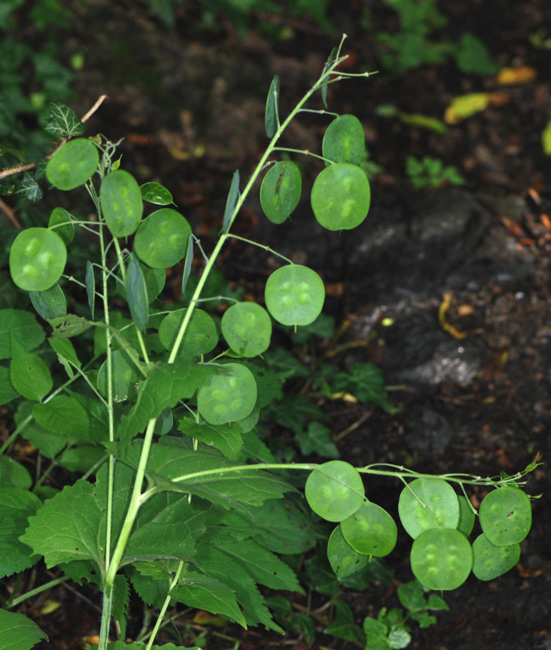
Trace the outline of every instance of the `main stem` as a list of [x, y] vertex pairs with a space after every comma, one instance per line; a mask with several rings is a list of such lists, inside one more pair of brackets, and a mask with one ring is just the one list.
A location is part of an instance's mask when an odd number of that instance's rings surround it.
[[[106, 549], [106, 569], [100, 638], [97, 650], [107, 650], [112, 609], [114, 582], [133, 526], [141, 504], [152, 492], [141, 493], [156, 420], [152, 418], [148, 423], [132, 494], [125, 519], [112, 557], [109, 562], [109, 555], [111, 531], [111, 518], [108, 516], [108, 529]], [[342, 59], [337, 59], [320, 77], [316, 83], [305, 95], [284, 121], [280, 123], [273, 137], [235, 205], [228, 227], [221, 235], [210, 257], [194, 292], [169, 356], [168, 363], [172, 365], [175, 361], [194, 310], [199, 300], [210, 272], [228, 237], [230, 228], [279, 139], [289, 124], [316, 90], [329, 81], [331, 75]], [[108, 515], [111, 515], [112, 494], [114, 474], [114, 458], [111, 454], [109, 466], [109, 494]], [[112, 388], [111, 376], [112, 366], [110, 344], [111, 333], [108, 327], [106, 334], [108, 345], [107, 354], [108, 390]], [[111, 391], [108, 393], [110, 442], [114, 433], [113, 421], [112, 396]], [[104, 306], [108, 326], [107, 282], [105, 267], [105, 258], [103, 254], [104, 280]]]

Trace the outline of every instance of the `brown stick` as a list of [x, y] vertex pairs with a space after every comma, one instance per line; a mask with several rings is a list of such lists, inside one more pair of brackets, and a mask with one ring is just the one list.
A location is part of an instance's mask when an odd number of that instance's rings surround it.
[[[32, 169], [36, 167], [36, 163], [32, 163], [24, 165], [17, 165], [11, 168], [8, 168], [0, 171], [0, 180], [11, 175]], [[81, 119], [84, 124], [98, 109], [107, 97], [107, 95], [101, 95], [92, 107]], [[66, 142], [68, 138], [63, 138], [53, 151], [46, 155], [46, 158], [51, 158], [55, 152], [61, 148]]]

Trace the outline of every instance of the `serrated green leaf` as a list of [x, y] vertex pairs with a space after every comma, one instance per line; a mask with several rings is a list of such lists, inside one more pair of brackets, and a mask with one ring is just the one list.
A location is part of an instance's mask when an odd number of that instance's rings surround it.
[[362, 640], [363, 636], [360, 628], [354, 624], [354, 615], [349, 605], [345, 602], [334, 600], [331, 603], [336, 610], [336, 614], [333, 621], [324, 631], [324, 633], [344, 640], [353, 642]]
[[123, 638], [126, 638], [127, 617], [130, 600], [130, 587], [127, 578], [123, 575], [118, 574], [115, 578], [113, 594], [113, 602], [112, 615], [114, 619], [119, 625], [120, 633]]
[[67, 316], [50, 319], [47, 320], [53, 329], [52, 334], [52, 338], [69, 338], [79, 335], [94, 325], [94, 323], [84, 318], [69, 313]]
[[310, 421], [306, 431], [302, 430], [297, 433], [296, 439], [300, 446], [301, 452], [304, 456], [314, 453], [324, 457], [336, 459], [340, 458], [340, 453], [336, 445], [332, 439], [332, 433], [330, 429], [318, 421]]
[[18, 540], [23, 533], [28, 524], [28, 517], [36, 512], [43, 505], [39, 498], [27, 490], [13, 487], [2, 487], [0, 491], [0, 579], [29, 568], [38, 561], [39, 557], [34, 556], [30, 548]]
[[34, 401], [39, 401], [49, 393], [53, 386], [53, 380], [47, 365], [37, 354], [26, 352], [23, 348], [12, 333], [11, 342], [12, 360], [10, 366], [10, 379], [14, 388], [19, 394], [28, 399]]
[[174, 599], [189, 606], [203, 609], [211, 613], [224, 615], [246, 627], [246, 621], [237, 603], [233, 590], [226, 585], [214, 579], [188, 569], [178, 585], [171, 593]]
[[195, 554], [195, 544], [197, 540], [205, 531], [205, 512], [189, 503], [188, 498], [177, 493], [169, 493], [165, 492], [157, 495], [147, 501], [140, 510], [131, 536], [123, 557], [121, 565], [129, 564], [163, 558], [170, 559], [177, 558], [188, 562]]
[[[73, 486], [67, 486], [59, 493], [47, 501], [37, 514], [29, 519], [29, 527], [20, 539], [37, 553], [43, 556], [48, 568], [77, 560], [92, 560], [97, 566], [101, 575], [105, 571], [104, 561], [106, 530], [106, 511], [108, 476], [108, 469], [106, 465], [98, 472], [95, 486], [80, 478]], [[115, 474], [112, 519], [112, 539], [117, 539], [128, 504], [131, 490], [133, 473], [129, 468], [117, 463]]]
[[[165, 435], [151, 450], [146, 473], [166, 490], [172, 490], [195, 494], [227, 508], [240, 508], [241, 504], [258, 505], [269, 499], [278, 499], [286, 492], [293, 491], [293, 487], [280, 478], [265, 471], [246, 468], [231, 471], [238, 464], [223, 457], [213, 450], [204, 449], [196, 450], [188, 447], [188, 442], [184, 439]], [[131, 466], [137, 467], [142, 441], [136, 441], [128, 448], [119, 450], [123, 457]], [[223, 469], [231, 469], [225, 472], [215, 472]], [[172, 479], [178, 479], [175, 483]]]
[[49, 338], [48, 342], [51, 347], [61, 359], [69, 361], [78, 368], [82, 366], [73, 345], [69, 339], [55, 339]]
[[211, 425], [206, 422], [198, 423], [195, 419], [189, 418], [184, 418], [179, 421], [178, 430], [190, 437], [196, 439], [221, 451], [225, 457], [234, 460], [238, 459], [243, 444], [242, 433], [238, 425], [234, 423], [223, 424], [219, 425]]
[[32, 411], [33, 417], [39, 425], [48, 431], [65, 436], [86, 440], [90, 440], [89, 435], [90, 421], [87, 413], [80, 403], [75, 399], [65, 395], [57, 395], [46, 403], [42, 404], [35, 404]]
[[51, 459], [58, 455], [67, 444], [68, 440], [64, 437], [47, 431], [38, 425], [32, 417], [32, 413], [33, 403], [26, 401], [20, 404], [15, 414], [15, 422], [20, 427], [27, 419], [31, 420], [25, 423], [24, 436], [33, 446], [37, 448], [44, 457]]
[[[128, 644], [123, 641], [117, 641], [109, 643], [109, 650], [146, 650], [147, 645], [137, 642]], [[152, 645], [151, 650], [203, 650], [197, 646], [189, 647], [177, 646], [171, 643], [160, 646], [158, 645]], [[86, 650], [97, 650], [97, 644], [91, 646], [87, 644]]]
[[31, 620], [27, 617], [21, 614], [0, 610], [0, 646], [4, 650], [29, 650], [41, 640], [48, 639], [47, 635]]
[[256, 626], [262, 624], [268, 629], [283, 633], [282, 629], [273, 622], [271, 615], [263, 599], [254, 582], [247, 572], [243, 571], [240, 565], [220, 549], [208, 544], [202, 544], [197, 550], [197, 554], [193, 561], [206, 575], [228, 586], [235, 594], [237, 600], [243, 609], [243, 613], [247, 624]]
[[[239, 541], [229, 541], [225, 540], [220, 545], [220, 549], [238, 563], [242, 570], [246, 571], [256, 582], [272, 589], [280, 589], [300, 593], [304, 592], [297, 579], [296, 575], [288, 565], [254, 539], [248, 539]], [[216, 541], [209, 538], [209, 541]]]
[[251, 507], [240, 513], [233, 513], [231, 522], [232, 532], [239, 533], [241, 539], [252, 537], [271, 551], [282, 554], [300, 554], [310, 549], [315, 545], [317, 533], [311, 518], [304, 513], [290, 498], [283, 500], [269, 500], [257, 507]]
[[233, 175], [231, 184], [227, 199], [224, 215], [222, 232], [226, 234], [231, 224], [231, 220], [235, 206], [239, 197], [239, 185], [240, 179], [239, 170], [236, 170]]
[[19, 393], [14, 389], [11, 383], [10, 378], [9, 368], [4, 366], [0, 366], [0, 405], [4, 405], [7, 404], [15, 398], [19, 397]]
[[3, 455], [0, 458], [0, 485], [4, 487], [15, 487], [29, 490], [32, 484], [32, 480], [29, 473], [24, 466], [18, 463], [13, 459]]
[[45, 126], [45, 130], [49, 133], [61, 138], [81, 135], [84, 131], [84, 125], [74, 110], [64, 104], [51, 102], [48, 107], [52, 120]]
[[10, 335], [15, 337], [18, 342], [27, 352], [31, 351], [40, 345], [45, 340], [45, 333], [33, 314], [27, 311], [16, 309], [2, 309], [0, 312], [0, 359], [6, 359], [11, 358], [11, 354]]
[[28, 200], [32, 203], [36, 203], [43, 198], [43, 192], [33, 176], [27, 172], [24, 174], [23, 178], [15, 187], [13, 195], [20, 198], [24, 198]]
[[172, 408], [182, 399], [191, 398], [197, 389], [212, 371], [207, 366], [184, 364], [172, 364], [157, 367], [153, 369], [139, 391], [136, 403], [127, 415], [122, 417], [120, 425], [119, 434], [121, 441], [127, 442], [135, 435], [144, 430], [149, 419], [158, 417], [165, 408]]

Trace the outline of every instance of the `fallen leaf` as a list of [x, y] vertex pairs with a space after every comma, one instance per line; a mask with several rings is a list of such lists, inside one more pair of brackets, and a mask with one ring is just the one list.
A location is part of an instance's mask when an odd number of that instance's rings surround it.
[[536, 78], [537, 74], [536, 70], [529, 66], [521, 66], [514, 68], [506, 67], [501, 69], [496, 78], [498, 85], [506, 85], [523, 84], [531, 82]]
[[490, 105], [500, 105], [508, 101], [508, 95], [501, 93], [471, 93], [455, 97], [450, 105], [445, 112], [444, 121], [449, 124], [456, 124], [465, 119], [479, 112], [483, 111]]
[[544, 153], [547, 155], [551, 155], [551, 121], [547, 123], [547, 124], [542, 133], [542, 142]]
[[465, 338], [468, 334], [461, 332], [449, 323], [446, 321], [445, 315], [451, 303], [451, 294], [444, 294], [442, 302], [439, 307], [438, 315], [438, 319], [441, 327], [447, 332], [451, 334], [454, 338], [459, 339]]

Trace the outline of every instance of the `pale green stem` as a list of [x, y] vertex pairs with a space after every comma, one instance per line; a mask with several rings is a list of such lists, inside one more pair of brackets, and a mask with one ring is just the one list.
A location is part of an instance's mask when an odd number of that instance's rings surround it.
[[162, 622], [171, 600], [171, 592], [178, 583], [184, 565], [184, 561], [180, 561], [175, 575], [170, 585], [169, 590], [162, 607], [153, 630], [150, 638], [146, 647], [146, 650], [151, 650], [154, 640], [162, 623]]
[[[124, 261], [117, 237], [113, 239], [115, 245], [123, 282], [126, 287], [126, 270], [124, 265]], [[142, 334], [136, 325], [134, 325], [140, 347], [145, 363], [149, 363], [149, 358], [146, 346], [145, 345]]]
[[107, 572], [104, 585], [102, 618], [98, 650], [107, 650], [112, 607], [113, 589], [116, 576], [133, 526], [141, 504], [147, 497], [142, 498], [142, 487], [147, 462], [152, 442], [156, 419], [152, 417], [149, 421], [147, 426], [132, 493], [125, 518], [110, 562], [107, 566]]
[[[282, 123], [278, 123], [278, 127], [243, 191], [236, 202], [227, 230], [229, 231], [235, 219], [248, 195], [262, 170], [265, 166], [278, 141], [287, 127], [308, 100], [329, 78], [342, 59], [337, 59], [329, 69], [322, 74], [316, 83], [304, 96]], [[200, 297], [209, 274], [226, 240], [230, 236], [229, 232], [225, 232], [220, 237], [210, 257], [200, 278], [180, 327], [168, 359], [169, 364], [174, 363], [181, 345], [184, 336], [192, 316], [193, 311]]]
[[[415, 472], [406, 468], [399, 467], [395, 470], [387, 470], [377, 469], [373, 466], [367, 466], [362, 468], [355, 468], [361, 474], [365, 474], [398, 478], [403, 480], [405, 478], [438, 478], [443, 480], [460, 484], [485, 485], [502, 485], [515, 483], [525, 475], [522, 471], [506, 479], [496, 479], [489, 477], [477, 477], [465, 474], [449, 474], [435, 475]], [[320, 464], [306, 463], [287, 464], [283, 463], [267, 463], [262, 464], [234, 466], [196, 472], [171, 479], [175, 483], [181, 483], [186, 481], [209, 476], [222, 475], [237, 472], [281, 469], [282, 470], [307, 470], [311, 471], [320, 468]]]
[[47, 590], [52, 588], [69, 580], [69, 577], [62, 577], [53, 580], [38, 587], [8, 602], [9, 607], [12, 608], [23, 602], [28, 599], [33, 597]]

